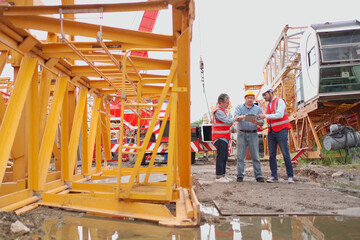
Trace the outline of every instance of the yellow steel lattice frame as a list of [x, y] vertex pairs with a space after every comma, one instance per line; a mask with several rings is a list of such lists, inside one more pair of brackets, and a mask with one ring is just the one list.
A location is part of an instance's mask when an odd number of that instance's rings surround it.
[[[1, 6], [0, 29], [0, 71], [6, 63], [12, 64], [16, 78], [10, 99], [0, 101], [0, 142], [0, 175], [1, 179], [0, 198], [0, 210], [23, 212], [38, 206], [33, 203], [41, 199], [41, 204], [82, 210], [103, 216], [124, 216], [159, 222], [166, 225], [186, 226], [199, 224], [200, 218], [199, 203], [192, 188], [190, 169], [190, 78], [189, 74], [191, 29], [194, 16], [194, 1], [173, 0], [133, 3], [54, 6]], [[55, 12], [70, 15], [98, 9], [103, 12], [142, 11], [167, 8], [171, 4], [173, 14], [173, 35], [163, 35], [89, 24], [43, 16]], [[120, 125], [120, 148], [117, 168], [109, 166], [106, 161], [110, 159], [110, 99], [115, 98], [121, 99], [121, 119], [124, 119], [124, 110], [126, 106], [138, 113], [142, 108], [150, 106], [155, 107], [148, 131], [143, 141], [135, 146], [137, 158], [133, 168], [122, 168], [122, 144], [124, 121]], [[170, 119], [169, 159], [165, 167], [154, 167], [155, 156], [166, 124], [162, 124], [148, 168], [140, 166], [156, 122], [159, 118], [160, 109], [165, 100], [169, 101], [163, 121]], [[150, 51], [173, 51], [173, 56], [171, 60], [130, 56], [130, 52], [138, 49]], [[29, 33], [28, 29], [48, 31], [48, 41], [40, 41]], [[151, 174], [161, 174], [166, 177], [166, 182], [150, 182]], [[169, 75], [145, 73], [139, 71], [169, 69]], [[94, 37], [95, 42], [76, 42], [74, 36]], [[113, 183], [92, 183], [105, 178], [117, 178]], [[172, 214], [166, 206], [169, 202], [176, 204], [176, 212]], [[82, 155], [80, 173], [78, 169], [78, 149]], [[156, 105], [144, 103], [149, 99], [158, 99]], [[101, 144], [104, 148], [105, 162], [101, 162]], [[75, 60], [83, 60], [88, 66], [77, 65]], [[25, 146], [22, 156], [18, 147], [22, 142]], [[90, 121], [87, 107], [90, 103], [92, 107]], [[96, 160], [93, 166], [93, 155], [96, 144]], [[140, 182], [140, 174], [144, 174], [144, 179]], [[129, 181], [121, 180], [128, 175]], [[89, 102], [89, 95], [94, 101]], [[139, 114], [138, 127], [141, 119]]]

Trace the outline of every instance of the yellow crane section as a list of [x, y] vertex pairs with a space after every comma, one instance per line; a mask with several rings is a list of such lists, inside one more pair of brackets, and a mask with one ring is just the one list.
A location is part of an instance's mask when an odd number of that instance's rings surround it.
[[[168, 1], [151, 1], [132, 3], [75, 5], [70, 1], [58, 6], [33, 6], [27, 2], [15, 1], [15, 6], [8, 4], [0, 5], [0, 73], [6, 64], [11, 64], [15, 79], [0, 78], [2, 94], [0, 98], [0, 211], [15, 211], [19, 214], [41, 205], [78, 210], [101, 216], [117, 216], [156, 221], [161, 224], [175, 226], [189, 226], [198, 225], [200, 221], [200, 206], [192, 186], [190, 165], [190, 45], [194, 15], [194, 2], [190, 0], [172, 0]], [[110, 100], [121, 100], [121, 119], [124, 119], [124, 109], [127, 105], [137, 113], [143, 108], [154, 107], [154, 113], [148, 130], [143, 140], [137, 143], [135, 165], [130, 168], [122, 168], [122, 154], [119, 154], [118, 165], [113, 168], [106, 163], [110, 158]], [[172, 36], [79, 22], [74, 19], [75, 14], [88, 13], [123, 12], [168, 9], [172, 8]], [[154, 166], [155, 156], [166, 125], [163, 123], [148, 167], [140, 167], [157, 119], [170, 120], [168, 155], [167, 165], [163, 167]], [[170, 52], [171, 59], [135, 57], [130, 55], [131, 51]], [[28, 30], [42, 30], [47, 34], [47, 40], [39, 40]], [[125, 152], [123, 145], [124, 121], [120, 122], [119, 152]], [[160, 117], [161, 105], [168, 101], [165, 117]], [[105, 161], [101, 162], [101, 145], [104, 151]], [[87, 37], [94, 40], [78, 41], [78, 37]], [[155, 70], [166, 70], [167, 74], [156, 74]], [[96, 147], [96, 161], [93, 165], [93, 154]], [[161, 181], [149, 180], [155, 176], [160, 177]], [[26, 3], [31, 6], [19, 6]], [[50, 14], [58, 14], [56, 18]], [[175, 207], [169, 209], [172, 203]]]

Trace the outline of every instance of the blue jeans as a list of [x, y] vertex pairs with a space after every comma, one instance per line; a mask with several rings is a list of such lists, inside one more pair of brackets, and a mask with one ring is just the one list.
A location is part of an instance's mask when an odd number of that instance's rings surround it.
[[220, 139], [218, 139], [214, 144], [217, 149], [216, 164], [216, 176], [219, 177], [225, 176], [226, 168], [226, 163], [228, 159], [228, 143]]
[[285, 128], [278, 132], [271, 131], [268, 135], [268, 146], [270, 158], [269, 161], [270, 162], [271, 176], [277, 179], [278, 178], [277, 171], [277, 162], [276, 158], [277, 152], [277, 146], [279, 145], [281, 151], [283, 156], [286, 168], [288, 178], [289, 177], [293, 177], [293, 169], [290, 156], [288, 144], [288, 132], [286, 128]]
[[255, 178], [259, 178], [263, 177], [262, 175], [260, 162], [259, 157], [259, 146], [258, 135], [255, 131], [255, 133], [250, 133], [242, 132], [238, 129], [237, 140], [237, 177], [240, 178], [244, 178], [244, 160], [246, 153], [246, 149], [248, 145], [249, 147], [249, 151], [252, 159]]

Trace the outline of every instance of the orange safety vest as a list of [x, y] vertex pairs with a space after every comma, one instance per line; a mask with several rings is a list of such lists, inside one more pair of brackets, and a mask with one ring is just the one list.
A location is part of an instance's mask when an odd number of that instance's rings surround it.
[[215, 112], [219, 110], [223, 111], [225, 113], [226, 117], [227, 115], [224, 109], [218, 106], [217, 106], [214, 111], [213, 113], [212, 128], [212, 139], [213, 141], [219, 138], [225, 138], [229, 140], [230, 140], [230, 133], [231, 123], [230, 125], [217, 120], [215, 117]]
[[[285, 112], [283, 117], [280, 119], [267, 119], [268, 128], [268, 132], [270, 132], [271, 128], [274, 132], [278, 132], [285, 128], [290, 130], [291, 126], [289, 122], [287, 112], [285, 107]], [[278, 97], [275, 97], [273, 100], [271, 107], [271, 110], [270, 108], [270, 104], [267, 105], [267, 109], [266, 114], [274, 114], [276, 111], [279, 99]]]

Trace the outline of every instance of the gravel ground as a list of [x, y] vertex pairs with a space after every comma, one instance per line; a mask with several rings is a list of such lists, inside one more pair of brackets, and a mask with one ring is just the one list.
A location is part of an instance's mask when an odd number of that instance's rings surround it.
[[[222, 215], [271, 215], [294, 214], [298, 215], [305, 214], [345, 214], [350, 213], [351, 215], [360, 216], [360, 170], [340, 168], [330, 168], [313, 165], [301, 166], [294, 167], [295, 178], [295, 184], [291, 184], [287, 183], [285, 167], [279, 166], [278, 173], [280, 178], [278, 183], [259, 183], [255, 180], [251, 161], [245, 161], [245, 175], [244, 182], [236, 182], [237, 171], [236, 166], [236, 161], [230, 160], [227, 165], [226, 175], [233, 180], [228, 183], [221, 183], [215, 182], [215, 165], [208, 161], [198, 161], [192, 167], [192, 171], [195, 189], [200, 202], [205, 205], [212, 205], [218, 208]], [[262, 162], [262, 171], [265, 179], [271, 176], [268, 162]]]

